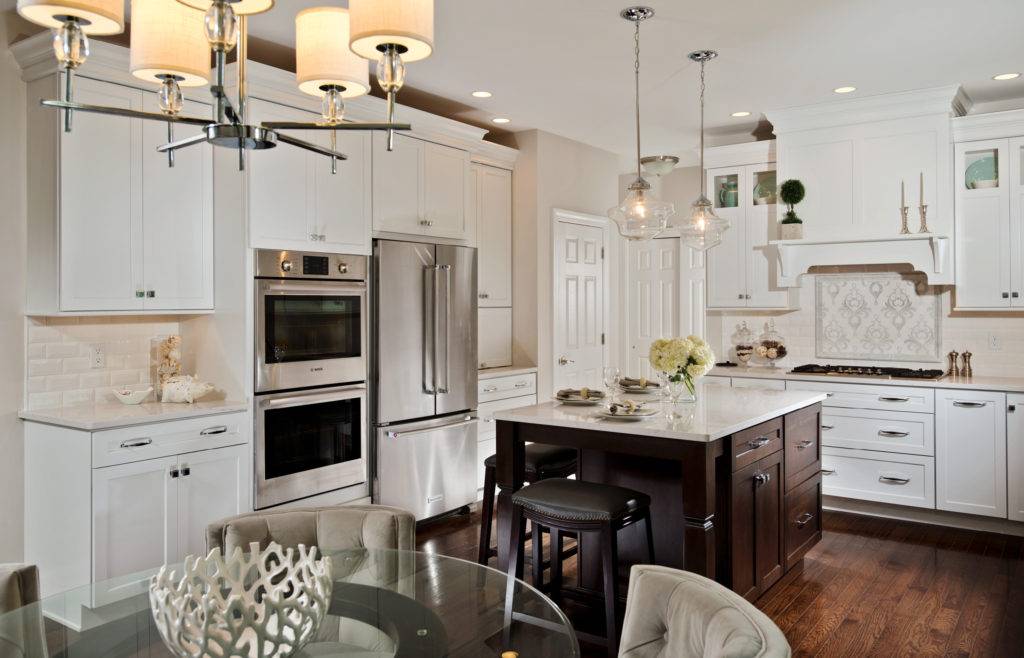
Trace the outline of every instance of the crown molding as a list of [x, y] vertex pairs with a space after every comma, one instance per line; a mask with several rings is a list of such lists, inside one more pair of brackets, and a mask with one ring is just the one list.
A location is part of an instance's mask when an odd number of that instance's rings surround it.
[[[705, 148], [704, 163], [706, 169], [753, 164], [776, 162], [776, 139], [739, 143]], [[699, 149], [693, 152], [699, 156]]]
[[774, 110], [765, 113], [777, 136], [783, 133], [930, 115], [959, 116], [969, 111], [972, 102], [959, 85], [941, 87], [838, 100], [814, 105]]
[[951, 121], [954, 142], [960, 142], [1020, 136], [1024, 135], [1024, 109], [965, 116], [955, 118]]

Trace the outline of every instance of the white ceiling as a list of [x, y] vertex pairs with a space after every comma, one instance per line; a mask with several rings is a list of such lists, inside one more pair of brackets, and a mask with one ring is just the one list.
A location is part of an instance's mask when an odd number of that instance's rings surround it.
[[[670, 153], [688, 156], [697, 143], [697, 67], [684, 56], [696, 48], [716, 48], [721, 56], [708, 65], [707, 122], [713, 141], [740, 141], [739, 133], [752, 131], [765, 110], [839, 99], [831, 90], [839, 85], [855, 85], [859, 96], [960, 83], [977, 104], [1024, 96], [1024, 77], [1012, 82], [992, 82], [992, 74], [1024, 70], [1024, 3], [1020, 0], [724, 0], [651, 0], [657, 16], [642, 25], [641, 86], [645, 154]], [[453, 117], [487, 121], [497, 114], [513, 119], [504, 129], [539, 128], [621, 154], [632, 151], [632, 25], [617, 17], [626, 2], [605, 0], [435, 0], [435, 53], [430, 59], [408, 65], [408, 85], [454, 101]], [[278, 0], [275, 10], [251, 20], [253, 35], [288, 46], [294, 43], [294, 14], [303, 7], [347, 2], [343, 0]], [[472, 99], [470, 92], [481, 88], [495, 93], [492, 99]], [[754, 113], [748, 119], [733, 119], [729, 114], [742, 109]]]

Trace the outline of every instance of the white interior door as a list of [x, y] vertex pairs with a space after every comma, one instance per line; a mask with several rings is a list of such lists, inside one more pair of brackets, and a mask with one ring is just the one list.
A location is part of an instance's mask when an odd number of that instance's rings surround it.
[[605, 229], [601, 220], [585, 220], [573, 221], [557, 218], [554, 228], [554, 334], [552, 342], [554, 362], [554, 389], [585, 386], [600, 387], [604, 362], [604, 333], [605, 329], [604, 306], [605, 281], [604, 264]]
[[676, 237], [646, 241], [629, 242], [627, 246], [627, 295], [629, 331], [629, 357], [624, 369], [626, 376], [655, 378], [649, 363], [648, 356], [651, 342], [659, 338], [666, 338], [679, 335], [680, 305], [679, 284], [680, 280], [679, 261], [681, 243]]

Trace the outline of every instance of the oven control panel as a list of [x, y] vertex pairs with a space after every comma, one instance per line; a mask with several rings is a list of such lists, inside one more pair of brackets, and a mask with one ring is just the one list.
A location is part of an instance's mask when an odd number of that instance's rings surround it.
[[367, 280], [368, 257], [361, 255], [332, 254], [258, 249], [256, 253], [256, 278], [285, 278], [362, 281]]

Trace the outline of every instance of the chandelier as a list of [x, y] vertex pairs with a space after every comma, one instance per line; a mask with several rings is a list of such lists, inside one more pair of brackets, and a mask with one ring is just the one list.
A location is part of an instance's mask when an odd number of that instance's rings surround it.
[[701, 50], [688, 54], [690, 60], [700, 63], [700, 191], [697, 199], [692, 203], [689, 220], [678, 224], [680, 237], [684, 244], [697, 251], [705, 251], [719, 244], [722, 239], [722, 235], [729, 227], [729, 221], [715, 214], [712, 202], [706, 197], [706, 172], [704, 166], [704, 110], [705, 88], [705, 64], [719, 55], [714, 50]]
[[651, 185], [642, 177], [641, 166], [639, 73], [640, 67], [639, 57], [640, 51], [640, 23], [654, 15], [654, 10], [648, 7], [637, 6], [624, 9], [619, 13], [621, 17], [634, 23], [634, 68], [636, 147], [636, 179], [628, 186], [626, 195], [621, 204], [608, 210], [608, 216], [617, 224], [620, 234], [628, 240], [641, 240], [655, 238], [668, 227], [668, 219], [674, 212], [674, 204], [660, 201], [651, 193]]
[[[53, 45], [58, 64], [65, 74], [64, 99], [42, 101], [43, 105], [64, 110], [64, 132], [72, 132], [72, 112], [85, 112], [167, 122], [169, 141], [156, 149], [168, 155], [168, 166], [174, 166], [174, 151], [201, 143], [239, 149], [239, 170], [244, 169], [243, 151], [269, 149], [281, 142], [328, 157], [335, 174], [337, 161], [347, 159], [334, 148], [337, 130], [386, 130], [388, 151], [393, 150], [395, 130], [411, 130], [411, 125], [394, 121], [396, 95], [405, 82], [405, 63], [427, 58], [433, 51], [433, 0], [350, 0], [348, 10], [324, 6], [305, 10], [296, 15], [296, 77], [300, 91], [322, 98], [321, 121], [247, 123], [246, 67], [248, 43], [247, 16], [272, 10], [275, 0], [131, 0], [130, 68], [134, 76], [159, 84], [159, 113], [74, 102], [73, 75], [89, 56], [88, 35], [114, 35], [124, 30], [124, 0], [17, 0], [17, 12], [27, 20], [55, 30]], [[385, 122], [344, 122], [344, 100], [369, 93], [368, 62], [377, 59], [377, 79], [388, 100]], [[183, 115], [182, 86], [203, 86], [209, 82], [211, 49], [214, 57], [213, 80], [210, 89], [214, 102], [213, 119]], [[228, 54], [237, 47], [237, 97], [235, 103], [225, 90], [225, 71]], [[330, 130], [331, 149], [285, 134], [284, 130]], [[175, 141], [174, 124], [203, 126], [202, 133]]]

